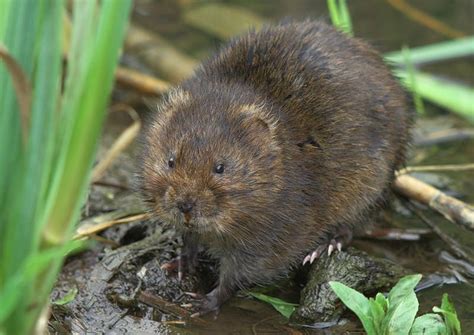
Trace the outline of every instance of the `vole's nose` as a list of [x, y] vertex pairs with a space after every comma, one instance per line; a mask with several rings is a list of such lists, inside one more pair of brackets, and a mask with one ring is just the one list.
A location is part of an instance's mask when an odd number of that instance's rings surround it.
[[178, 209], [184, 214], [188, 213], [192, 210], [193, 206], [194, 206], [192, 202], [188, 201], [181, 201], [177, 203], [177, 205]]

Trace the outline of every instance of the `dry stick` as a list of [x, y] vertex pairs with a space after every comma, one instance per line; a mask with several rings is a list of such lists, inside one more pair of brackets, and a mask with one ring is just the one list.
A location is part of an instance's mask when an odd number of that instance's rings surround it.
[[439, 165], [423, 166], [419, 166], [407, 167], [398, 171], [398, 175], [400, 175], [412, 172], [423, 171], [461, 171], [474, 170], [474, 163], [469, 163], [471, 164], [467, 164], [445, 165]]
[[108, 187], [115, 188], [122, 190], [129, 190], [130, 188], [128, 186], [116, 183], [104, 181], [95, 181], [91, 184], [98, 186]]
[[419, 147], [420, 146], [429, 146], [449, 142], [466, 140], [474, 138], [474, 129], [470, 128], [464, 129], [446, 129], [432, 132], [428, 134], [422, 138], [415, 140], [414, 144]]
[[94, 168], [92, 174], [92, 182], [98, 181], [103, 175], [107, 169], [113, 162], [118, 155], [126, 148], [130, 145], [137, 136], [139, 132], [141, 125], [140, 119], [138, 115], [135, 110], [131, 107], [127, 105], [122, 104], [118, 104], [111, 107], [112, 112], [119, 110], [125, 110], [130, 116], [133, 120], [132, 125], [125, 129], [119, 137], [115, 141], [112, 146], [107, 152], [104, 157]]
[[408, 17], [426, 27], [441, 34], [451, 38], [457, 38], [462, 37], [467, 35], [464, 32], [454, 29], [445, 24], [420, 10], [414, 7], [407, 3], [403, 0], [387, 0], [388, 3], [395, 8], [403, 13]]
[[367, 230], [362, 237], [366, 238], [370, 238], [380, 240], [394, 240], [415, 241], [420, 240], [422, 235], [431, 234], [433, 232], [429, 229], [408, 229], [386, 228], [379, 228], [377, 229]]
[[20, 109], [20, 116], [21, 122], [23, 143], [26, 144], [28, 137], [28, 130], [30, 122], [30, 113], [32, 94], [32, 89], [28, 79], [21, 67], [4, 46], [0, 44], [0, 59], [3, 59], [7, 69], [10, 73]]
[[189, 323], [193, 323], [196, 325], [205, 326], [210, 324], [202, 318], [196, 317], [191, 318], [189, 311], [171, 302], [167, 301], [162, 298], [151, 293], [146, 291], [141, 291], [138, 296], [138, 301], [139, 301], [152, 307], [154, 307], [168, 314], [171, 314], [175, 316], [185, 318]]
[[120, 244], [114, 241], [103, 237], [95, 234], [90, 234], [92, 235], [88, 235], [90, 239], [94, 240], [101, 243], [110, 245], [112, 248], [116, 248], [120, 247]]
[[458, 224], [474, 232], [474, 208], [459, 200], [449, 196], [437, 189], [419, 180], [408, 175], [399, 175], [396, 178], [392, 186], [395, 191], [403, 196], [417, 201], [428, 206], [440, 213], [451, 222]]
[[122, 67], [118, 67], [115, 74], [116, 80], [119, 84], [125, 87], [134, 89], [145, 95], [159, 95], [167, 91], [170, 87], [169, 83], [151, 76], [142, 73], [135, 70], [130, 69]]
[[158, 73], [166, 79], [174, 83], [180, 82], [182, 80], [192, 74], [198, 62], [177, 49], [170, 43], [158, 35], [132, 24], [128, 27], [128, 30], [125, 41], [125, 49], [131, 52], [150, 68]]
[[122, 224], [129, 223], [134, 221], [145, 220], [151, 216], [147, 213], [139, 214], [119, 219], [103, 222], [99, 224], [92, 226], [86, 227], [83, 229], [78, 229], [73, 239], [79, 239], [94, 234], [118, 224]]
[[408, 206], [410, 210], [418, 216], [425, 224], [429, 226], [432, 230], [442, 241], [446, 243], [451, 250], [456, 256], [464, 259], [474, 265], [474, 259], [467, 253], [466, 253], [458, 243], [458, 242], [446, 234], [435, 224], [425, 216], [422, 212], [415, 208], [415, 206], [408, 201]]

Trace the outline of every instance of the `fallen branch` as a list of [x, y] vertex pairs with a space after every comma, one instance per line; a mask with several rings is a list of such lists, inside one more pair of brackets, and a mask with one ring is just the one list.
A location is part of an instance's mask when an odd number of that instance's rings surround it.
[[129, 51], [138, 56], [142, 62], [171, 82], [176, 83], [191, 75], [197, 65], [197, 61], [178, 50], [170, 43], [158, 35], [132, 24], [131, 24], [128, 30], [125, 42], [125, 48]]
[[461, 171], [474, 170], [474, 163], [470, 163], [472, 164], [461, 164], [445, 165], [441, 165], [421, 166], [407, 167], [403, 169], [398, 171], [398, 175], [407, 174], [405, 173], [424, 171], [424, 172], [431, 171]]
[[115, 74], [117, 83], [125, 87], [133, 89], [145, 95], [150, 95], [154, 96], [162, 94], [167, 91], [170, 87], [169, 83], [146, 74], [130, 69], [122, 67], [118, 67]]
[[139, 131], [141, 127], [141, 122], [139, 117], [135, 110], [131, 107], [127, 105], [119, 104], [111, 107], [111, 112], [122, 110], [126, 111], [129, 115], [133, 121], [132, 125], [125, 129], [119, 137], [115, 141], [112, 146], [105, 155], [94, 168], [92, 172], [92, 182], [98, 181], [103, 175], [108, 168], [114, 161], [118, 155], [128, 147], [138, 135]]
[[402, 0], [386, 0], [389, 4], [406, 15], [411, 19], [416, 22], [424, 26], [445, 36], [452, 38], [457, 38], [462, 37], [467, 35], [463, 32], [458, 30], [451, 27], [429, 15], [407, 3], [406, 1]]
[[[78, 239], [91, 236], [98, 233], [106, 229], [118, 224], [122, 224], [129, 223], [134, 221], [145, 220], [149, 218], [149, 213], [142, 213], [125, 217], [123, 216], [127, 215], [121, 210], [117, 210], [117, 215], [121, 215], [121, 218], [108, 220], [99, 223], [93, 224], [88, 221], [77, 229], [73, 239]], [[91, 220], [93, 222], [100, 219], [102, 217], [107, 217], [112, 214], [114, 214], [114, 212], [110, 213], [107, 213]], [[131, 212], [134, 213], [133, 209]]]
[[463, 249], [456, 240], [452, 238], [446, 234], [435, 224], [428, 219], [422, 212], [417, 209], [410, 202], [408, 204], [409, 209], [419, 217], [424, 223], [430, 227], [433, 231], [442, 241], [446, 243], [446, 244], [456, 256], [464, 259], [474, 265], [474, 259], [467, 253]]
[[459, 200], [449, 196], [437, 189], [419, 180], [408, 175], [404, 174], [405, 175], [398, 175], [393, 183], [392, 188], [401, 195], [426, 205], [440, 213], [451, 222], [458, 224], [474, 232], [474, 208]]
[[189, 311], [171, 302], [167, 301], [162, 298], [151, 293], [146, 291], [141, 291], [138, 296], [138, 301], [150, 306], [158, 309], [167, 314], [169, 314], [186, 319], [190, 323], [197, 325], [204, 326], [208, 325], [208, 322], [198, 317], [192, 317]]
[[464, 129], [446, 129], [433, 132], [428, 134], [423, 137], [414, 140], [414, 144], [419, 147], [422, 146], [428, 146], [441, 144], [451, 142], [468, 140], [474, 138], [474, 129], [470, 128]]
[[423, 235], [433, 234], [430, 229], [408, 229], [386, 228], [379, 228], [377, 229], [368, 230], [364, 232], [363, 238], [369, 238], [379, 240], [395, 240], [412, 241], [416, 241], [420, 240]]

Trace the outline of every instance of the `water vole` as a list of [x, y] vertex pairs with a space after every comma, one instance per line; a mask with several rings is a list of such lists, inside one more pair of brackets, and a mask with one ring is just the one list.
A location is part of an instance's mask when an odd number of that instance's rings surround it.
[[158, 108], [144, 136], [141, 177], [142, 194], [151, 204], [151, 212], [163, 222], [172, 224], [184, 234], [188, 257], [192, 258], [198, 244], [205, 246], [211, 255], [220, 260], [219, 284], [201, 302], [201, 312], [213, 311], [237, 289], [270, 282], [286, 274], [292, 265], [302, 261], [306, 254], [323, 246], [342, 229], [363, 225], [365, 216], [382, 201], [392, 179], [394, 170], [403, 163], [411, 117], [405, 94], [376, 51], [360, 40], [351, 38], [322, 22], [307, 21], [270, 26], [234, 39], [201, 66], [191, 78], [170, 92]]

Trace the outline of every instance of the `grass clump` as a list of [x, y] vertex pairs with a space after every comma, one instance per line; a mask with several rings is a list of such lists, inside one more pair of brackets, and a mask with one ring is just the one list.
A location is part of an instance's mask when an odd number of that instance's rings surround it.
[[0, 247], [0, 334], [27, 334], [33, 332], [46, 305], [50, 291], [65, 254], [74, 246], [68, 242], [85, 196], [88, 179], [110, 92], [131, 4], [130, 0], [72, 1], [72, 26], [70, 46], [67, 55], [67, 67], [63, 67], [64, 36], [62, 22], [66, 14], [66, 1], [31, 0], [15, 1], [0, 1], [0, 60], [0, 131]]

